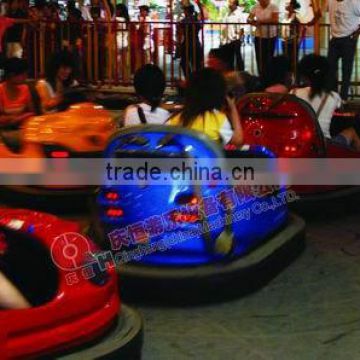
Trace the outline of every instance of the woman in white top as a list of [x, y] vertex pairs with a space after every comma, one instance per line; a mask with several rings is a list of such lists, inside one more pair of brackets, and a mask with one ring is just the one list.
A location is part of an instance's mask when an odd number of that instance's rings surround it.
[[128, 61], [129, 33], [129, 29], [130, 19], [127, 8], [125, 4], [117, 4], [116, 7], [116, 41], [117, 55], [119, 67], [119, 71], [122, 78], [128, 79], [129, 77], [128, 70], [129, 66]]
[[139, 8], [139, 15], [137, 29], [139, 40], [139, 45], [140, 49], [137, 50], [141, 53], [140, 60], [140, 64], [143, 65], [149, 63], [151, 57], [151, 53], [153, 49], [153, 45], [151, 39], [151, 23], [150, 10], [149, 6], [145, 5], [141, 5]]
[[320, 10], [317, 10], [314, 14], [313, 18], [308, 23], [303, 22], [302, 16], [297, 12], [300, 10], [301, 6], [298, 0], [290, 0], [287, 4], [285, 8], [286, 12], [284, 17], [281, 22], [282, 22], [282, 49], [284, 54], [291, 60], [292, 64], [292, 68], [294, 72], [296, 72], [299, 55], [300, 46], [305, 38], [306, 32], [306, 27], [314, 25], [321, 17], [322, 15]]
[[56, 54], [51, 58], [47, 68], [45, 79], [39, 80], [36, 85], [36, 89], [39, 95], [41, 104], [41, 108], [44, 113], [50, 113], [58, 110], [64, 100], [64, 94], [68, 89], [73, 87], [78, 84], [76, 80], [74, 80], [74, 72], [75, 64], [73, 58], [70, 53], [65, 51], [59, 54]]
[[134, 86], [137, 94], [141, 101], [139, 104], [128, 106], [125, 111], [124, 122], [124, 126], [129, 126], [143, 124], [164, 124], [170, 115], [168, 111], [160, 107], [161, 102], [165, 88], [165, 78], [163, 73], [159, 67], [151, 64], [147, 64], [139, 69], [135, 74], [134, 81]]
[[282, 28], [282, 46], [283, 52], [295, 65], [298, 61], [298, 57], [300, 42], [301, 37], [302, 39], [302, 32], [303, 28], [297, 12], [301, 7], [300, 3], [296, 0], [290, 0], [285, 9], [286, 13], [282, 21], [284, 25]]
[[[300, 76], [305, 82], [307, 86], [302, 88], [293, 89], [291, 93], [302, 99], [310, 104], [316, 113], [320, 126], [325, 137], [331, 138], [330, 131], [331, 120], [336, 109], [342, 106], [342, 102], [339, 94], [333, 91], [329, 90], [330, 78], [329, 67], [328, 60], [324, 57], [312, 54], [304, 57], [299, 64], [299, 72]], [[360, 151], [360, 139], [354, 128], [351, 127], [344, 130], [333, 139], [338, 142], [348, 146], [353, 146], [356, 150]]]
[[256, 26], [255, 43], [256, 60], [257, 62], [259, 75], [264, 75], [274, 54], [277, 35], [277, 25], [279, 21], [279, 9], [276, 5], [271, 3], [271, 0], [258, 0], [258, 4], [253, 7], [248, 18], [248, 22], [252, 25]]

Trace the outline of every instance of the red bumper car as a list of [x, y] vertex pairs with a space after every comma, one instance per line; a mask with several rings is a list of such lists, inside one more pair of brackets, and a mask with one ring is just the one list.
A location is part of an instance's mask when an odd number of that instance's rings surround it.
[[[269, 149], [279, 158], [360, 158], [360, 153], [324, 137], [314, 111], [306, 102], [292, 95], [261, 93], [257, 94], [250, 94], [241, 99], [238, 105], [239, 112], [241, 113], [242, 123], [244, 130], [245, 143], [262, 145]], [[331, 200], [358, 192], [358, 187], [306, 185], [308, 186], [294, 186], [299, 195], [303, 195], [300, 202], [304, 203], [327, 199]]]
[[0, 310], [0, 323], [3, 334], [0, 341], [7, 358], [36, 358], [47, 356], [67, 359], [106, 358], [117, 356], [128, 359], [140, 358], [142, 339], [142, 319], [136, 312], [121, 304], [118, 296], [116, 275], [113, 269], [102, 269], [99, 260], [95, 261], [97, 249], [91, 241], [80, 234], [78, 225], [47, 214], [22, 210], [0, 209], [0, 234], [4, 251], [0, 259], [1, 271], [23, 295], [32, 306], [27, 309]]

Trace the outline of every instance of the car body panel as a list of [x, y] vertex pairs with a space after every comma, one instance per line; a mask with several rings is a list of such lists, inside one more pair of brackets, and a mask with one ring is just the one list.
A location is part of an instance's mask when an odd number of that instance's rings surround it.
[[[270, 235], [286, 224], [288, 214], [286, 204], [273, 206], [273, 197], [268, 194], [258, 197], [241, 191], [235, 192], [235, 188], [229, 185], [206, 185], [196, 186], [189, 184], [180, 184], [175, 181], [170, 185], [154, 186], [119, 185], [115, 186], [106, 185], [100, 188], [97, 198], [97, 203], [100, 220], [106, 237], [112, 232], [140, 223], [157, 216], [162, 218], [163, 230], [160, 234], [149, 235], [148, 244], [152, 245], [160, 241], [167, 242], [172, 242], [172, 246], [164, 251], [156, 251], [134, 260], [140, 263], [174, 266], [195, 266], [220, 261], [229, 256], [215, 250], [225, 233], [231, 233], [233, 244], [232, 255], [237, 257], [246, 253], [263, 241]], [[159, 143], [170, 134], [174, 137], [173, 146], [161, 149], [163, 157], [179, 155], [183, 157], [207, 159], [209, 166], [217, 161], [224, 162], [225, 154], [219, 145], [209, 140], [204, 134], [179, 128], [158, 126], [146, 126], [123, 130], [116, 134], [110, 142], [105, 152], [105, 157], [110, 158], [118, 157], [118, 152], [133, 156], [138, 152], [140, 157], [148, 154], [149, 157], [159, 154]], [[189, 194], [194, 195], [204, 203], [208, 199], [217, 199], [217, 212], [206, 217], [202, 220], [180, 224], [168, 215], [176, 211], [184, 211], [176, 200], [180, 194], [184, 196]], [[239, 219], [229, 226], [223, 221], [228, 214], [226, 207], [222, 206], [220, 197], [226, 194], [232, 198]], [[255, 146], [238, 153], [239, 157], [253, 156], [257, 154], [262, 157], [270, 155], [265, 148]], [[109, 207], [122, 208], [123, 214], [118, 218], [106, 215]], [[108, 200], [106, 195], [110, 192], [118, 194], [117, 200]], [[129, 141], [130, 138], [143, 140], [143, 145], [135, 145]], [[198, 232], [187, 241], [180, 241], [191, 232]], [[254, 206], [262, 207], [263, 211], [254, 211]], [[129, 246], [128, 250], [136, 248], [139, 244], [134, 244]], [[232, 213], [236, 214], [234, 205]], [[193, 210], [198, 213], [199, 208]]]
[[56, 144], [69, 149], [75, 152], [90, 152], [103, 151], [109, 138], [116, 129], [116, 125], [109, 111], [105, 110], [101, 106], [89, 103], [84, 103], [71, 106], [67, 111], [39, 116], [33, 117], [28, 121], [24, 127], [24, 141], [39, 145], [46, 144]]
[[[2, 133], [0, 133], [0, 158], [13, 159], [53, 157], [53, 153], [60, 151], [70, 158], [91, 158], [100, 157], [110, 137], [117, 130], [117, 123], [116, 118], [112, 113], [101, 106], [91, 103], [82, 103], [71, 106], [68, 110], [29, 118], [18, 132], [7, 132], [7, 137], [15, 137], [15, 142], [19, 144], [20, 149], [14, 152], [5, 142]], [[11, 187], [12, 190], [22, 193], [31, 193], [31, 190], [36, 190], [36, 194], [50, 196], [49, 191], [54, 191], [54, 195], [59, 195], [58, 190], [63, 190], [62, 195], [67, 195], [72, 192], [85, 189], [89, 192], [93, 191], [94, 187], [67, 185], [69, 186], [43, 185], [37, 187], [21, 186]], [[40, 165], [33, 161], [29, 165], [35, 174], [41, 169]]]
[[[360, 153], [348, 148], [329, 139], [325, 139], [318, 123], [315, 112], [307, 103], [293, 95], [260, 93], [258, 94], [250, 94], [244, 97], [238, 104], [238, 109], [241, 114], [242, 123], [244, 130], [244, 134], [245, 142], [249, 144], [255, 144], [264, 146], [273, 152], [277, 157], [290, 158], [360, 158]], [[299, 193], [305, 195], [335, 191], [342, 188], [341, 186], [308, 186], [294, 186], [293, 188]]]
[[20, 141], [22, 145], [22, 149], [17, 153], [12, 151], [5, 145], [3, 141], [0, 141], [0, 157], [5, 158], [24, 158], [46, 157], [44, 150], [45, 145], [57, 146], [66, 149], [75, 154], [94, 153], [103, 151], [109, 138], [113, 134], [116, 129], [117, 125], [113, 115], [108, 111], [98, 105], [90, 103], [83, 103], [71, 106], [68, 110], [60, 112], [31, 117], [24, 124], [20, 131]]
[[[96, 285], [82, 276], [81, 267], [74, 269], [67, 269], [57, 266], [58, 282], [56, 293], [50, 300], [29, 309], [19, 310], [1, 310], [0, 325], [5, 332], [7, 354], [9, 358], [15, 358], [29, 356], [38, 356], [69, 348], [77, 344], [88, 342], [107, 330], [116, 317], [120, 309], [120, 303], [117, 293], [117, 285], [116, 276], [113, 269], [109, 270], [109, 280], [102, 286]], [[62, 259], [64, 255], [65, 243], [61, 247], [58, 240], [65, 234], [81, 234], [78, 224], [60, 219], [52, 215], [24, 210], [0, 209], [0, 228], [13, 232], [20, 233], [38, 242], [47, 249], [52, 259]], [[77, 264], [83, 264], [89, 253], [98, 251], [96, 246], [88, 239], [81, 237], [86, 246], [78, 247], [76, 258], [72, 259]], [[76, 281], [70, 283], [68, 279], [69, 274], [76, 277]], [[71, 242], [77, 246], [76, 238]]]

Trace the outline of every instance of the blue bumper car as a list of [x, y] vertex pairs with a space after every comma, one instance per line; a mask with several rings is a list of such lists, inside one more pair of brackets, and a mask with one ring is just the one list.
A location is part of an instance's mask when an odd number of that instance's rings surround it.
[[[97, 194], [93, 231], [104, 247], [112, 251], [112, 256], [118, 267], [125, 293], [156, 298], [181, 300], [181, 294], [188, 298], [189, 288], [193, 298], [212, 292], [211, 300], [225, 292], [248, 293], [264, 285], [296, 257], [304, 247], [304, 221], [289, 213], [285, 201], [293, 195], [287, 189], [280, 187], [239, 185], [235, 186], [226, 181], [188, 182], [172, 176], [172, 180], [160, 185], [147, 182], [127, 183], [111, 181], [107, 178]], [[225, 151], [217, 144], [209, 140], [204, 134], [175, 127], [153, 126], [142, 126], [121, 130], [109, 141], [104, 157], [126, 163], [147, 159], [163, 161], [167, 164], [174, 164], [181, 159], [194, 165], [198, 158], [205, 167], [227, 169], [228, 158], [265, 158], [273, 156], [263, 147], [256, 146], [246, 147], [239, 151]], [[171, 171], [167, 166], [163, 174], [166, 179]]]

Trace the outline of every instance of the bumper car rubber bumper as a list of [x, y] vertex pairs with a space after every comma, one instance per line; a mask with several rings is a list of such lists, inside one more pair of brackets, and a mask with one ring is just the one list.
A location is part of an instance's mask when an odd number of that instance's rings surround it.
[[[323, 216], [325, 212], [327, 216], [333, 213], [336, 217], [343, 212], [358, 211], [359, 207], [358, 205], [360, 200], [360, 186], [352, 186], [350, 187], [343, 187], [335, 190], [303, 195], [300, 194], [300, 199], [297, 201], [290, 204], [290, 209], [300, 214], [306, 216], [306, 215]], [[337, 207], [333, 207], [335, 203]]]
[[257, 290], [266, 284], [294, 260], [305, 249], [305, 223], [300, 217], [290, 214], [288, 224], [271, 236], [268, 240], [252, 250], [246, 255], [226, 262], [194, 267], [164, 267], [147, 266], [131, 263], [122, 266], [118, 268], [123, 289], [123, 297], [138, 301], [146, 300], [151, 301], [167, 301], [184, 303], [217, 301], [229, 295], [242, 296]]
[[141, 359], [141, 351], [143, 340], [143, 320], [140, 314], [135, 310], [125, 305], [122, 305], [120, 313], [115, 323], [105, 335], [100, 339], [89, 344], [83, 345], [77, 349], [72, 349], [66, 353], [58, 354], [55, 358], [62, 360], [99, 359]]
[[92, 186], [93, 187], [63, 188], [50, 188], [30, 186], [4, 186], [0, 188], [0, 198], [5, 204], [16, 207], [25, 207], [36, 210], [49, 211], [81, 211], [87, 208], [88, 202], [87, 200], [94, 194], [96, 187]]

